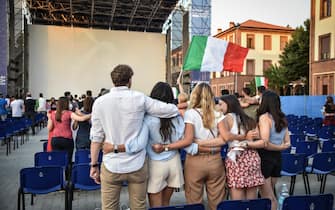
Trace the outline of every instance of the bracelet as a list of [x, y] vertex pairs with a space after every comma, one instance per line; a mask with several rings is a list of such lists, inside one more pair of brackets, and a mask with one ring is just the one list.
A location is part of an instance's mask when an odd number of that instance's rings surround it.
[[211, 148], [210, 154], [213, 155], [215, 154], [216, 150], [216, 148], [212, 147]]
[[90, 167], [94, 168], [99, 166], [99, 163], [90, 163], [90, 165], [89, 163]]

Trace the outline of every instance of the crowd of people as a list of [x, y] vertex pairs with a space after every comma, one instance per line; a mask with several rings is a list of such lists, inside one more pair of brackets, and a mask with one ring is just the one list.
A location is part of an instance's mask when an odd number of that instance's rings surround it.
[[[109, 90], [102, 89], [98, 97], [93, 99], [92, 91], [88, 91], [79, 98], [75, 94], [73, 98], [68, 90], [57, 101], [53, 98], [45, 100], [42, 93], [37, 101], [31, 97], [31, 93], [27, 93], [25, 100], [14, 97], [8, 100], [0, 96], [0, 106], [5, 108], [6, 112], [0, 109], [1, 120], [5, 120], [8, 112], [7, 108], [10, 100], [11, 114], [13, 118], [27, 117], [33, 119], [36, 112], [47, 113], [49, 137], [48, 151], [64, 150], [68, 152], [68, 160], [71, 164], [74, 149], [91, 149], [90, 177], [101, 184], [102, 209], [119, 209], [120, 192], [124, 182], [128, 183], [130, 209], [146, 209], [146, 199], [148, 195], [150, 207], [168, 206], [174, 190], [184, 190], [187, 203], [202, 203], [204, 190], [206, 191], [209, 209], [214, 210], [219, 203], [224, 200], [228, 189], [230, 199], [237, 200], [256, 199], [258, 191], [261, 197], [271, 199], [272, 210], [277, 209], [277, 200], [274, 194], [275, 185], [281, 170], [281, 151], [291, 147], [287, 121], [281, 109], [280, 97], [274, 92], [259, 86], [257, 96], [251, 96], [250, 88], [243, 88], [241, 96], [225, 94], [216, 100], [209, 84], [201, 83], [196, 85], [189, 96], [183, 92], [179, 77], [178, 82], [180, 92], [176, 106], [172, 89], [168, 83], [158, 82], [153, 88], [149, 96], [137, 91], [131, 90], [133, 71], [129, 65], [118, 65], [110, 72], [114, 87]], [[328, 97], [324, 109], [326, 120], [330, 121], [330, 116], [334, 119], [335, 107], [332, 97]], [[227, 157], [223, 161], [221, 155], [221, 146], [228, 144]], [[180, 154], [182, 148], [186, 153], [186, 159], [182, 166]], [[104, 154], [102, 163], [97, 162], [101, 148]], [[76, 129], [76, 138], [72, 136]]]
[[[258, 190], [263, 198], [269, 198], [272, 202], [272, 209], [277, 209], [277, 202], [273, 190], [276, 180], [280, 176], [281, 162], [281, 151], [290, 147], [287, 122], [285, 116], [281, 110], [279, 96], [274, 92], [263, 89], [259, 99], [247, 101], [247, 97], [243, 101], [232, 95], [223, 95], [215, 106], [215, 97], [209, 85], [205, 83], [200, 83], [192, 90], [189, 102], [186, 94], [180, 94], [178, 98], [178, 109], [173, 103], [173, 94], [169, 84], [162, 82], [156, 83], [149, 97], [139, 92], [131, 90], [133, 72], [130, 66], [120, 65], [113, 69], [111, 76], [115, 87], [111, 89], [110, 93], [98, 98], [94, 103], [91, 116], [91, 170], [90, 175], [97, 183], [101, 183], [102, 209], [118, 209], [120, 192], [124, 180], [128, 182], [130, 209], [146, 209], [146, 195], [148, 194], [149, 203], [150, 207], [164, 206], [169, 205], [171, 196], [175, 190], [184, 188], [187, 203], [202, 203], [204, 190], [206, 190], [209, 209], [214, 210], [220, 201], [225, 199], [227, 185], [229, 189], [230, 199], [256, 199]], [[244, 108], [256, 104], [258, 108], [254, 117], [245, 113]], [[229, 144], [227, 159], [223, 161], [220, 153], [221, 146]], [[183, 168], [180, 159], [180, 149], [184, 149], [187, 154]], [[104, 153], [103, 161], [99, 169], [98, 156], [101, 147]]]

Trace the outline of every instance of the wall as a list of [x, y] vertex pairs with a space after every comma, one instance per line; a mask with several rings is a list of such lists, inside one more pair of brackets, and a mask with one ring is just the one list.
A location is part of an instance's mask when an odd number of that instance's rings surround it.
[[[247, 45], [247, 34], [254, 34], [255, 36], [255, 49], [249, 49], [248, 55], [247, 55], [243, 69], [243, 74], [246, 74], [246, 60], [249, 59], [254, 59], [255, 61], [255, 75], [263, 75], [263, 60], [272, 60], [272, 64], [277, 64], [279, 60], [279, 55], [282, 51], [280, 49], [280, 36], [287, 36], [289, 41], [291, 38], [290, 34], [283, 33], [270, 33], [272, 32], [266, 33], [246, 32], [242, 32], [241, 35], [241, 46], [246, 47]], [[271, 35], [272, 46], [271, 50], [264, 50], [264, 35]]]
[[165, 81], [165, 36], [157, 33], [151, 33], [101, 30], [52, 26], [29, 25], [29, 89], [36, 98], [41, 91], [48, 98], [53, 96], [58, 97], [68, 90], [73, 94], [80, 94], [84, 93], [89, 89], [93, 91], [93, 95], [97, 95], [101, 88], [112, 88], [112, 84], [110, 73], [117, 64], [129, 64], [134, 70], [133, 84], [132, 89], [143, 91], [148, 94], [157, 81]]
[[326, 34], [331, 33], [330, 42], [330, 58], [335, 58], [335, 30], [335, 4], [334, 0], [332, 1], [331, 6], [331, 16], [320, 20], [320, 0], [319, 0], [314, 3], [316, 3], [315, 18], [315, 33], [314, 38], [315, 36], [314, 47], [314, 61], [318, 61], [319, 59], [319, 36], [322, 35]]
[[292, 114], [300, 116], [302, 115], [306, 115], [313, 118], [318, 117], [323, 117], [322, 114], [321, 109], [322, 109], [326, 99], [326, 95], [323, 95], [319, 96], [282, 96], [280, 97], [281, 101], [281, 106], [282, 110], [286, 115], [288, 114]]

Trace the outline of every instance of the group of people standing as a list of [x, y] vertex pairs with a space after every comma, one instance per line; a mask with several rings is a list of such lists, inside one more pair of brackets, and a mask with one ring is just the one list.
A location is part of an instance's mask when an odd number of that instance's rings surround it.
[[[225, 188], [227, 182], [231, 199], [257, 199], [257, 189], [259, 189], [262, 197], [271, 199], [273, 210], [277, 208], [277, 202], [273, 190], [276, 180], [280, 176], [281, 162], [281, 150], [285, 150], [290, 146], [290, 142], [285, 115], [281, 110], [279, 96], [271, 91], [264, 91], [261, 100], [256, 116], [256, 120], [245, 114], [237, 98], [231, 95], [221, 97], [219, 101], [221, 111], [215, 110], [215, 104], [214, 95], [209, 85], [205, 83], [198, 84], [191, 93], [188, 109], [180, 115], [176, 106], [172, 104], [173, 94], [170, 86], [166, 83], [160, 82], [155, 85], [149, 97], [139, 92], [131, 90], [133, 72], [130, 66], [124, 65], [117, 65], [110, 74], [115, 87], [107, 94], [99, 98], [94, 102], [91, 118], [91, 168], [90, 175], [96, 182], [101, 183], [102, 203], [102, 209], [118, 209], [120, 192], [123, 181], [127, 181], [130, 201], [130, 210], [146, 209], [146, 193], [151, 207], [169, 205], [170, 199], [175, 189], [185, 187], [185, 196], [188, 203], [202, 203], [204, 188], [206, 189], [209, 209], [214, 210], [225, 197], [226, 192]], [[227, 158], [223, 161], [220, 153], [221, 146], [228, 143], [229, 147]], [[179, 150], [183, 148], [187, 153], [183, 171], [181, 164]], [[100, 170], [98, 159], [99, 150], [103, 147], [104, 154]]]

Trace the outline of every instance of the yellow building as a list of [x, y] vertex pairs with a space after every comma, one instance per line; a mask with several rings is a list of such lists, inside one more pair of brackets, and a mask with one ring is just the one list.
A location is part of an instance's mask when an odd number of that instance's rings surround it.
[[278, 64], [279, 56], [287, 43], [291, 38], [291, 34], [295, 30], [289, 27], [284, 27], [261, 22], [253, 20], [248, 20], [240, 24], [232, 22], [229, 23], [229, 28], [223, 31], [219, 28], [217, 33], [214, 37], [226, 40], [240, 45], [249, 48], [249, 52], [244, 63], [244, 68], [242, 73], [238, 73], [237, 77], [234, 76], [235, 73], [229, 72], [219, 72], [211, 74], [211, 85], [216, 96], [221, 95], [221, 89], [228, 89], [232, 93], [236, 91], [240, 93], [242, 88], [249, 84], [251, 80], [253, 80], [255, 76], [260, 76], [273, 64]]
[[335, 2], [332, 0], [311, 0], [311, 14], [310, 37], [310, 95], [330, 95], [335, 93], [334, 79], [335, 73]]

